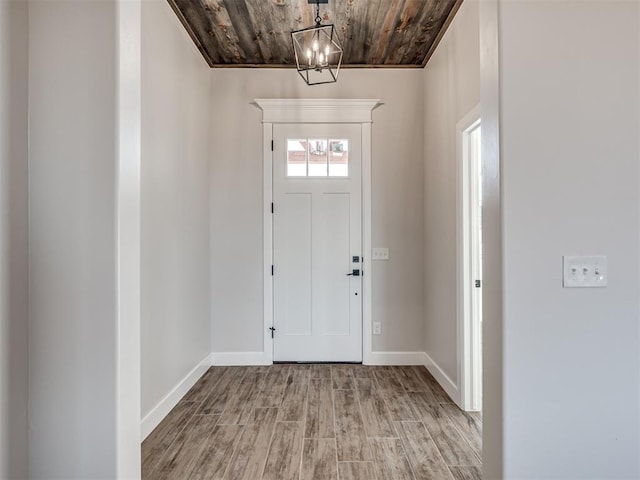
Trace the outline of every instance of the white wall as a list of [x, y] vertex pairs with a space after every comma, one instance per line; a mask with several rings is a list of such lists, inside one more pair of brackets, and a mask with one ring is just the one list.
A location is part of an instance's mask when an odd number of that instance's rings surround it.
[[117, 380], [116, 305], [117, 260], [116, 255], [116, 126], [117, 122], [116, 67], [116, 1], [31, 1], [29, 6], [29, 85], [30, 319], [29, 333], [30, 375], [30, 478], [111, 479], [116, 477]]
[[343, 70], [336, 84], [308, 87], [293, 69], [218, 69], [211, 72], [213, 87], [212, 109], [211, 198], [212, 339], [214, 352], [263, 351], [262, 311], [262, 112], [250, 103], [256, 98], [380, 98], [384, 105], [374, 111], [372, 173], [373, 177], [372, 238], [374, 247], [390, 247], [390, 261], [373, 263], [373, 320], [382, 322], [383, 335], [373, 337], [373, 351], [424, 351], [424, 311], [423, 144], [423, 78], [421, 70]]
[[141, 380], [143, 418], [211, 351], [210, 331], [209, 246], [209, 207], [208, 188], [210, 120], [210, 70], [168, 4], [165, 0], [150, 0], [142, 2], [142, 259]]
[[[525, 479], [562, 478], [626, 479], [640, 478], [639, 317], [640, 174], [639, 170], [640, 56], [640, 3], [624, 1], [546, 1], [500, 1], [501, 149], [503, 198], [504, 330], [503, 389], [504, 411], [504, 477]], [[562, 254], [603, 254], [608, 256], [609, 280], [605, 289], [562, 289]]]
[[457, 174], [456, 125], [480, 102], [480, 63], [478, 1], [465, 1], [461, 7], [424, 71], [425, 92], [424, 97], [425, 132], [424, 136], [425, 154], [425, 291], [426, 353], [454, 383], [458, 383], [457, 313], [457, 213], [459, 206], [457, 187]]
[[28, 264], [27, 133], [27, 84], [28, 16], [27, 3], [22, 1], [0, 1], [0, 353], [0, 478], [23, 479], [28, 478], [27, 412], [28, 390]]

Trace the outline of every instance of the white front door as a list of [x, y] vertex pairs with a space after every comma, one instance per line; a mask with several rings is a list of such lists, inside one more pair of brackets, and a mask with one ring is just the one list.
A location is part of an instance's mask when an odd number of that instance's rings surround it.
[[278, 124], [274, 126], [273, 179], [274, 212], [273, 216], [274, 306], [274, 361], [341, 361], [362, 362], [362, 224], [361, 197], [361, 124]]

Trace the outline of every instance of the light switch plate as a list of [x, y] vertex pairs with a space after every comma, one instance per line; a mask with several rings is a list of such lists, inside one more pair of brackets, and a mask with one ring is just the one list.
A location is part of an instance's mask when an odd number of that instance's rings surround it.
[[372, 253], [372, 259], [375, 260], [388, 260], [389, 258], [389, 249], [387, 248], [373, 248]]
[[580, 288], [607, 287], [607, 256], [563, 256], [563, 286], [566, 288]]

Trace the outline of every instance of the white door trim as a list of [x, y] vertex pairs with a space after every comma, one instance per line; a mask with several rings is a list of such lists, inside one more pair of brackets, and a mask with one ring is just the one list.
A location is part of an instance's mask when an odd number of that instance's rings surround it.
[[471, 322], [472, 321], [470, 308], [472, 289], [471, 259], [468, 249], [471, 234], [470, 191], [469, 184], [472, 174], [467, 155], [465, 155], [466, 142], [465, 136], [470, 129], [480, 122], [480, 106], [478, 105], [469, 112], [456, 126], [457, 180], [457, 331], [457, 350], [459, 405], [463, 410], [477, 409], [472, 399], [473, 363], [470, 346], [472, 341]]
[[273, 230], [271, 208], [273, 197], [272, 169], [273, 157], [272, 147], [273, 125], [279, 123], [356, 123], [362, 125], [362, 200], [363, 284], [363, 363], [368, 364], [372, 359], [371, 321], [372, 317], [371, 240], [371, 135], [372, 111], [382, 103], [377, 99], [255, 99], [254, 103], [263, 111], [263, 295], [264, 308], [263, 319], [264, 338], [263, 345], [263, 364], [271, 364], [273, 360], [273, 345], [269, 329], [273, 324], [273, 278], [271, 274], [271, 268], [273, 260]]

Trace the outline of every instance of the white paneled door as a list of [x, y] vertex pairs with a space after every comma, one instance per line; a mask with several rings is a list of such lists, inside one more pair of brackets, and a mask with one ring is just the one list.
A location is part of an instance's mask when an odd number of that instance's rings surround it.
[[361, 195], [361, 124], [276, 124], [274, 128], [273, 170], [274, 326], [274, 361], [362, 361], [362, 218]]

